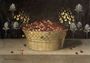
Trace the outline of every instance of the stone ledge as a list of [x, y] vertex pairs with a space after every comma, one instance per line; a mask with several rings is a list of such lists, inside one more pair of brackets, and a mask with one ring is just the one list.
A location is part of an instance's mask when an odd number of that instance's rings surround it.
[[38, 51], [33, 51], [27, 47], [24, 46], [25, 43], [26, 45], [26, 39], [0, 39], [0, 55], [90, 55], [90, 39], [85, 40], [87, 39], [74, 39], [76, 40], [72, 39], [73, 40], [70, 39], [66, 40], [64, 46], [64, 48], [59, 50], [53, 51], [44, 52]]

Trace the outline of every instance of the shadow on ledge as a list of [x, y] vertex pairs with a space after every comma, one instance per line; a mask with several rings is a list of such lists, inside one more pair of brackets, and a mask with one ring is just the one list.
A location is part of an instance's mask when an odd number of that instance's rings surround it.
[[71, 39], [73, 40], [65, 40], [63, 48], [71, 48], [71, 49], [76, 47], [82, 44], [83, 43], [79, 40], [75, 40]]

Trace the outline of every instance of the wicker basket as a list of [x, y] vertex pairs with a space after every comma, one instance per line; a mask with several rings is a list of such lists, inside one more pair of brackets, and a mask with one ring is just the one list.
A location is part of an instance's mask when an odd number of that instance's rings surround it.
[[33, 50], [45, 51], [56, 50], [63, 47], [64, 40], [66, 35], [66, 31], [64, 30], [60, 32], [51, 31], [47, 32], [45, 32], [39, 31], [41, 32], [35, 31], [31, 31], [25, 30], [24, 32], [28, 41], [27, 42], [28, 47]]

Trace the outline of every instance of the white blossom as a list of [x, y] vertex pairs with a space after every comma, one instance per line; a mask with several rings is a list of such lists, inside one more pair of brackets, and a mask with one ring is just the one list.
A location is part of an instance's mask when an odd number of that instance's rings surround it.
[[88, 24], [86, 24], [84, 28], [85, 32], [90, 32], [90, 25]]
[[70, 26], [70, 30], [74, 32], [78, 29], [77, 28], [75, 24], [76, 23], [71, 23]]
[[80, 22], [77, 23], [77, 28], [82, 28], [82, 23]]
[[9, 28], [9, 24], [10, 23], [6, 22], [5, 21], [3, 29], [6, 30], [10, 29]]
[[13, 24], [13, 29], [18, 29], [19, 25], [19, 23], [15, 21]]
[[16, 9], [15, 4], [13, 2], [10, 6], [9, 10], [11, 11], [15, 11]]
[[83, 10], [83, 8], [81, 4], [77, 4], [75, 10], [77, 13], [84, 11]]

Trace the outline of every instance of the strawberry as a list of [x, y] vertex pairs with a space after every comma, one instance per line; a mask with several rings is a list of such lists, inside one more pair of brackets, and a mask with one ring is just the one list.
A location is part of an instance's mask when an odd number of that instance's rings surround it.
[[23, 28], [24, 29], [28, 29], [32, 31], [32, 30], [35, 31], [60, 31], [64, 29], [65, 28], [61, 25], [55, 22], [53, 22], [49, 20], [36, 20], [36, 21], [30, 24], [26, 24], [26, 26], [24, 23]]

